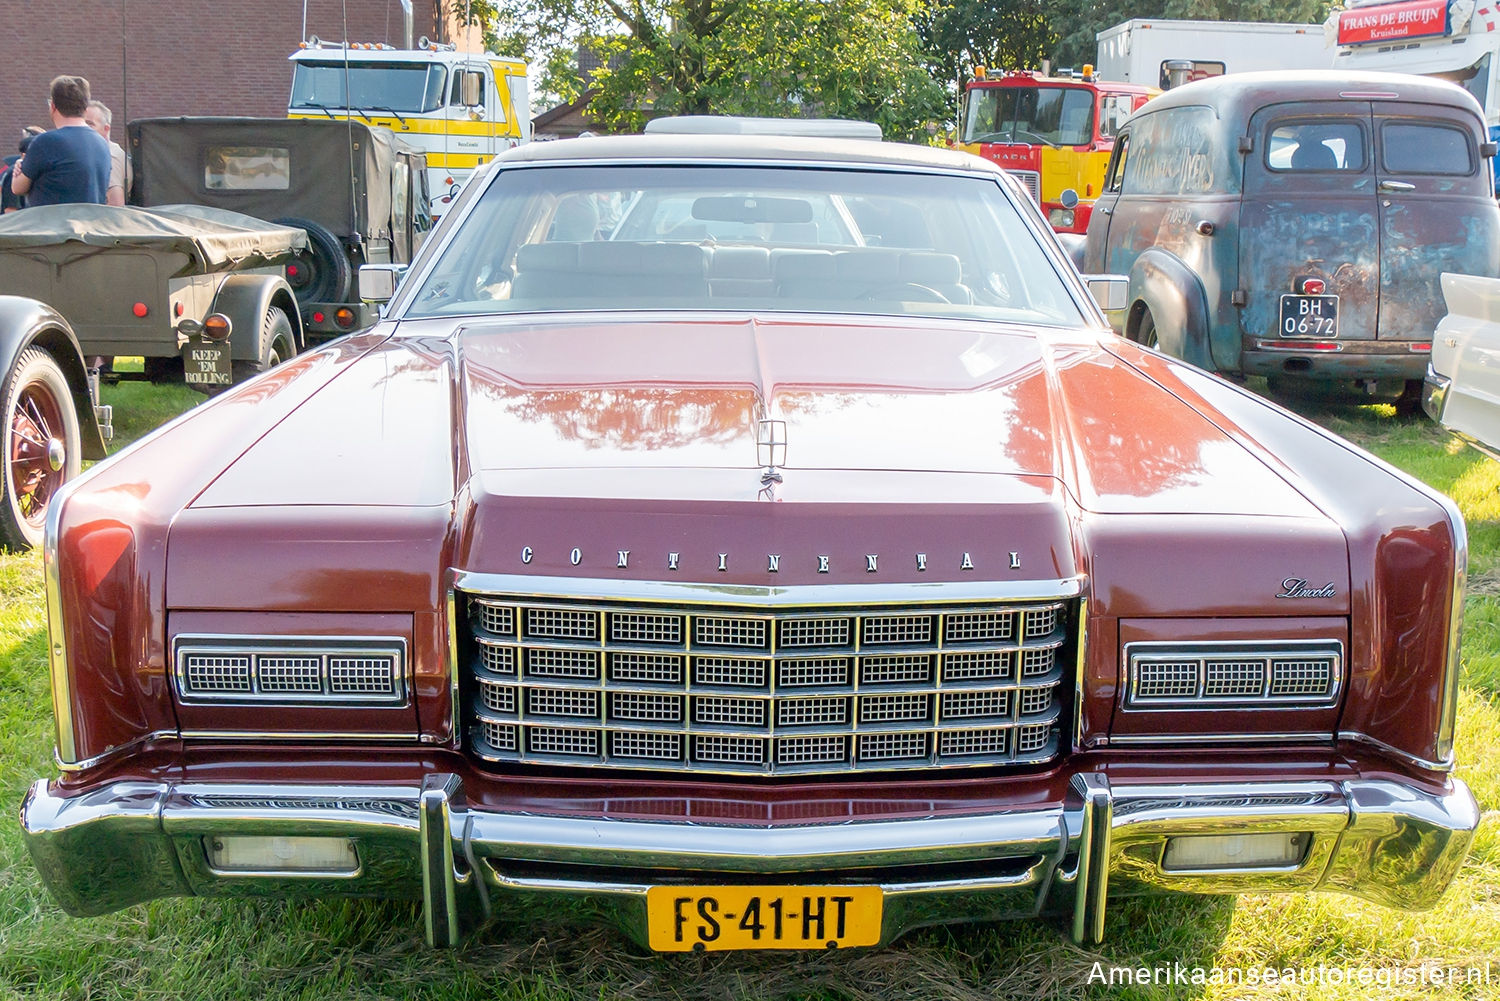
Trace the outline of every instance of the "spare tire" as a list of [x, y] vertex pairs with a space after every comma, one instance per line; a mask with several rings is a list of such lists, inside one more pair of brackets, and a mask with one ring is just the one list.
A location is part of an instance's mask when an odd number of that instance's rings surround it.
[[277, 224], [301, 229], [307, 232], [308, 246], [287, 265], [287, 280], [300, 304], [315, 302], [346, 302], [351, 289], [352, 268], [342, 243], [330, 230], [315, 222], [299, 218], [291, 217], [273, 220]]

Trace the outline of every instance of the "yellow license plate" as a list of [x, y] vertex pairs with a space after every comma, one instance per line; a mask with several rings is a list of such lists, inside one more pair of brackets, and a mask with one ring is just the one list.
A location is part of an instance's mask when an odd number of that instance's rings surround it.
[[871, 886], [660, 886], [647, 889], [649, 944], [656, 951], [783, 949], [815, 949], [875, 945], [880, 939], [883, 898], [881, 888]]

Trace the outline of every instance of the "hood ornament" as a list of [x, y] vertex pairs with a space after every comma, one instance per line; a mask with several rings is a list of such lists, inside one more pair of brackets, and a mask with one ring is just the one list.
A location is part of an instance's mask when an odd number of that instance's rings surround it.
[[764, 419], [757, 422], [757, 447], [758, 463], [762, 466], [761, 484], [765, 486], [782, 482], [782, 475], [777, 467], [785, 465], [787, 435], [786, 422], [781, 420]]

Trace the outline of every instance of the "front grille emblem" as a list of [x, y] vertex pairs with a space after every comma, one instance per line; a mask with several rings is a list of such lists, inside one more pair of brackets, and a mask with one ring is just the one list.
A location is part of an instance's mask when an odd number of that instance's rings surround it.
[[765, 485], [781, 482], [782, 477], [777, 467], [785, 465], [787, 436], [786, 422], [781, 420], [763, 419], [757, 423], [757, 449], [758, 461], [762, 468], [761, 483]]

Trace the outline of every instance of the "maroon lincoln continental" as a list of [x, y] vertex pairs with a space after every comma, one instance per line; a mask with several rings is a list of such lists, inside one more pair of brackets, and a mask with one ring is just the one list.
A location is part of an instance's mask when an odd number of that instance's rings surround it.
[[577, 898], [659, 951], [881, 945], [922, 924], [1062, 914], [1080, 941], [1102, 936], [1108, 900], [1140, 893], [1333, 890], [1408, 909], [1430, 906], [1456, 874], [1478, 820], [1474, 797], [1451, 773], [1466, 541], [1453, 505], [1367, 455], [1229, 383], [1112, 335], [1098, 306], [1116, 285], [1076, 275], [1024, 193], [991, 164], [963, 154], [854, 140], [649, 135], [536, 144], [505, 154], [470, 185], [396, 288], [383, 321], [228, 392], [79, 478], [52, 504], [45, 541], [59, 776], [31, 788], [21, 818], [35, 864], [66, 911], [85, 916], [168, 895], [420, 898], [433, 945], [538, 899]]

